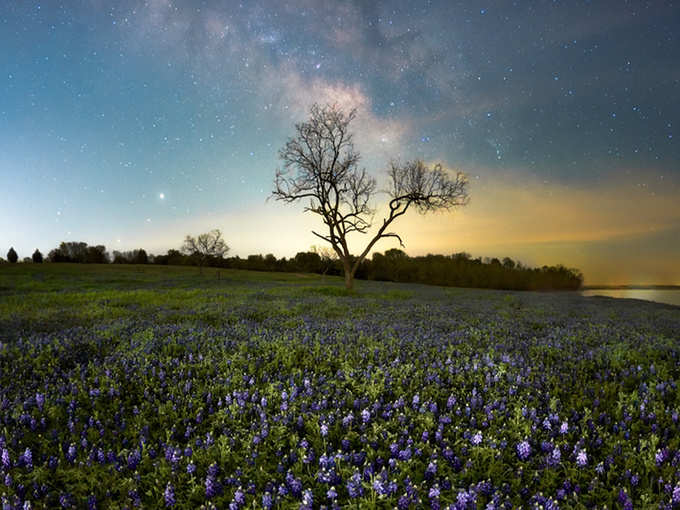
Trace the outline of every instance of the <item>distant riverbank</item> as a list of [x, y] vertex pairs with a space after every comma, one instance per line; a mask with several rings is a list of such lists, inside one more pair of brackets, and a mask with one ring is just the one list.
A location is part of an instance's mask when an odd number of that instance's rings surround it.
[[633, 287], [623, 288], [588, 288], [580, 291], [581, 295], [586, 296], [603, 296], [617, 298], [637, 299], [658, 302], [680, 306], [680, 287], [672, 287], [637, 288]]

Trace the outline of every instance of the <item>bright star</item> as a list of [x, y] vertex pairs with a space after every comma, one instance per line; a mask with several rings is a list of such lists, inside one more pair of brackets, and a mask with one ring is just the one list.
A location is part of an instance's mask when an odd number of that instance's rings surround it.
[[160, 193], [159, 196], [159, 197], [162, 201], [165, 197], [165, 194], [164, 193]]

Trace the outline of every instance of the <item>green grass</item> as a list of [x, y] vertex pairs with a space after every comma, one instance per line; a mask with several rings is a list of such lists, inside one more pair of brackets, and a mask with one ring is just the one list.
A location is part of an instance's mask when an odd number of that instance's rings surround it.
[[339, 318], [345, 314], [350, 303], [356, 299], [364, 300], [368, 311], [382, 301], [410, 299], [414, 291], [403, 289], [404, 285], [356, 281], [356, 291], [346, 291], [342, 277], [309, 274], [263, 272], [226, 269], [175, 266], [56, 264], [7, 264], [0, 266], [0, 331], [53, 331], [76, 326], [87, 326], [124, 319], [132, 320], [153, 315], [157, 323], [203, 323], [217, 326], [234, 321], [243, 316], [257, 321], [272, 316], [298, 316], [304, 313], [324, 318]]

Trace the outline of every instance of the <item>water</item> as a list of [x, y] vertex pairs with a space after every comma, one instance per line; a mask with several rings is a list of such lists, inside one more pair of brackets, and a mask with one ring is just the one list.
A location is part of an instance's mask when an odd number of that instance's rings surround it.
[[621, 298], [638, 299], [657, 302], [670, 304], [680, 306], [680, 289], [591, 289], [580, 291], [581, 295], [586, 296], [604, 296], [616, 298]]

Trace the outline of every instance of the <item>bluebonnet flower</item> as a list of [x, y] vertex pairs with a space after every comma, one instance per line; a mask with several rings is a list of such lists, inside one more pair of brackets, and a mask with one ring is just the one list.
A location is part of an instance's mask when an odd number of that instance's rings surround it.
[[354, 417], [352, 413], [347, 414], [342, 420], [342, 423], [343, 427], [348, 428], [352, 423], [354, 419]]
[[471, 439], [471, 443], [476, 446], [482, 443], [483, 437], [483, 435], [481, 431], [477, 431], [473, 436]]
[[372, 486], [373, 490], [379, 495], [384, 495], [386, 492], [383, 486], [382, 480], [378, 477], [375, 477], [373, 481]]
[[139, 450], [135, 448], [128, 456], [127, 464], [129, 469], [133, 471], [136, 470], [141, 460], [141, 454]]
[[577, 454], [576, 457], [576, 462], [579, 467], [583, 467], [587, 465], [588, 461], [588, 458], [585, 450], [581, 449]]
[[311, 490], [312, 489], [307, 489], [303, 492], [302, 499], [302, 505], [300, 506], [300, 510], [312, 510], [313, 506], [313, 494]]
[[363, 490], [361, 477], [359, 473], [355, 472], [350, 478], [347, 482], [347, 487], [349, 494], [351, 498], [355, 498], [359, 497], [363, 494]]
[[458, 492], [456, 500], [456, 508], [463, 510], [474, 504], [476, 500], [476, 495], [471, 491], [467, 491], [463, 490]]
[[412, 451], [411, 448], [406, 448], [406, 449], [399, 451], [399, 459], [403, 461], [409, 461], [412, 455]]
[[362, 421], [363, 423], [367, 423], [370, 419], [370, 412], [368, 409], [364, 409], [361, 413]]
[[406, 510], [410, 507], [411, 503], [411, 500], [406, 493], [399, 498], [397, 506], [398, 510]]
[[671, 500], [673, 505], [680, 505], [680, 482], [678, 482], [673, 490], [672, 494], [672, 498]]
[[335, 500], [337, 497], [338, 496], [337, 491], [336, 491], [334, 486], [332, 486], [327, 490], [326, 494], [327, 498], [331, 500]]
[[27, 447], [22, 455], [21, 459], [22, 459], [24, 466], [25, 466], [29, 469], [33, 468], [32, 461], [33, 459], [31, 449]]
[[165, 507], [171, 507], [175, 506], [176, 502], [175, 498], [174, 489], [171, 483], [169, 482], [168, 482], [165, 489], [164, 494]]
[[263, 494], [262, 499], [262, 507], [267, 510], [271, 509], [273, 505], [273, 501], [271, 493], [267, 491]]
[[219, 483], [216, 479], [215, 476], [210, 474], [209, 472], [205, 480], [205, 492], [206, 498], [210, 499], [220, 494], [221, 490], [221, 487]]
[[437, 484], [435, 484], [435, 485], [431, 487], [428, 493], [428, 497], [429, 497], [432, 503], [432, 501], [436, 501], [438, 502], [440, 495], [440, 490]]
[[11, 461], [9, 451], [5, 448], [3, 448], [1, 453], [0, 456], [0, 462], [4, 470], [8, 470], [11, 466]]
[[525, 440], [519, 443], [518, 443], [516, 448], [517, 450], [518, 455], [521, 460], [527, 460], [531, 454], [531, 447], [528, 441]]
[[232, 503], [229, 508], [235, 508], [233, 509], [240, 508], [245, 502], [245, 494], [240, 486], [236, 491], [235, 491]]
[[547, 460], [547, 464], [551, 466], [555, 466], [559, 464], [561, 460], [561, 452], [558, 446], [555, 446], [549, 454], [548, 453]]
[[667, 457], [667, 450], [665, 449], [661, 449], [656, 452], [655, 457], [655, 462], [657, 466], [661, 466], [666, 459]]
[[436, 460], [434, 460], [429, 463], [426, 469], [425, 474], [425, 478], [429, 480], [433, 479], [437, 472], [437, 465]]

